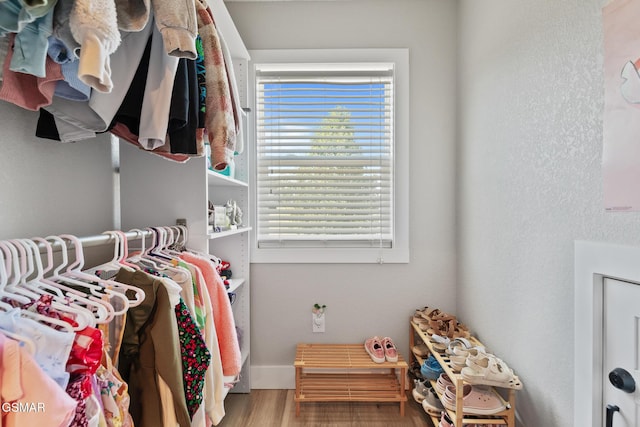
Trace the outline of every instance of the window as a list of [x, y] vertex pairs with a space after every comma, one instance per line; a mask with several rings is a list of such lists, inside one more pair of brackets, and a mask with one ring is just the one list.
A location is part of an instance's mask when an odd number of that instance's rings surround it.
[[[278, 61], [259, 62], [254, 51], [255, 107], [255, 194], [256, 218], [254, 230], [256, 259], [265, 253], [289, 254], [285, 262], [336, 262], [328, 258], [342, 257], [343, 262], [383, 262], [393, 259], [387, 257], [406, 245], [398, 226], [399, 213], [403, 197], [398, 197], [398, 144], [409, 145], [407, 140], [399, 141], [397, 137], [397, 62], [392, 60], [354, 60], [325, 62], [317, 60]], [[318, 51], [305, 51], [304, 57]]]

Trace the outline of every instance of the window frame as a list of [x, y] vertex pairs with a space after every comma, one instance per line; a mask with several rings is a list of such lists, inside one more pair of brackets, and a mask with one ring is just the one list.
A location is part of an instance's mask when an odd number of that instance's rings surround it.
[[[394, 69], [395, 115], [394, 120], [393, 185], [393, 245], [389, 248], [303, 247], [258, 247], [257, 236], [257, 173], [253, 173], [257, 165], [257, 146], [253, 146], [249, 153], [249, 163], [250, 203], [252, 207], [251, 224], [255, 232], [251, 232], [251, 263], [409, 263], [409, 70], [409, 49], [312, 49], [254, 50], [250, 51], [251, 61], [249, 68], [249, 104], [256, 113], [256, 70], [258, 65], [285, 63], [315, 63], [320, 64], [351, 63], [394, 63]], [[252, 114], [248, 123], [251, 140], [256, 142], [256, 128], [257, 114]]]

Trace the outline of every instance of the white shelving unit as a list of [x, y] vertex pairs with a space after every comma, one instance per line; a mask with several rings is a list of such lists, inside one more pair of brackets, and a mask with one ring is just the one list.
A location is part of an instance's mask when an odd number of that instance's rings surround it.
[[[229, 392], [249, 393], [251, 387], [250, 370], [250, 227], [246, 226], [220, 232], [210, 232], [208, 226], [208, 200], [219, 206], [231, 199], [235, 200], [243, 212], [243, 224], [249, 225], [249, 188], [248, 151], [252, 145], [246, 131], [244, 137], [244, 153], [235, 157], [235, 177], [231, 178], [207, 169], [205, 158], [193, 158], [183, 164], [172, 162], [134, 147], [127, 143], [120, 142], [120, 179], [121, 221], [123, 230], [150, 226], [175, 224], [177, 219], [185, 219], [189, 232], [188, 246], [196, 250], [209, 253], [229, 262], [232, 275], [228, 291], [237, 294], [232, 306], [236, 325], [241, 331], [241, 347], [243, 367], [239, 378], [225, 378], [225, 382], [236, 384]], [[217, 25], [230, 50], [242, 105], [246, 105], [248, 52], [222, 0], [208, 0]]]

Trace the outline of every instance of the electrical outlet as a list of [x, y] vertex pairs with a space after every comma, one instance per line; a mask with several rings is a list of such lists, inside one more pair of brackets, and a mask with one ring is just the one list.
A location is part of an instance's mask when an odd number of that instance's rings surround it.
[[313, 333], [324, 333], [325, 331], [325, 315], [324, 313], [320, 314], [312, 313], [312, 329]]

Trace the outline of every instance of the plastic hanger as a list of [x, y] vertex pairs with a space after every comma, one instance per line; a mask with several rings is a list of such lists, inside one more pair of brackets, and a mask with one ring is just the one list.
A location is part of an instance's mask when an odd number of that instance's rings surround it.
[[186, 272], [175, 264], [178, 260], [177, 256], [173, 255], [169, 256], [157, 256], [157, 253], [160, 251], [162, 243], [162, 237], [158, 227], [151, 227], [146, 229], [151, 232], [152, 241], [149, 248], [143, 248], [142, 252], [134, 258], [130, 259], [130, 261], [134, 261], [145, 268], [150, 268], [160, 272], [169, 273], [168, 276], [177, 281], [187, 280]]
[[160, 271], [174, 266], [170, 264], [172, 257], [168, 257], [164, 255], [160, 255], [161, 238], [160, 233], [156, 227], [150, 227], [145, 229], [150, 231], [152, 239], [151, 245], [142, 252], [137, 262], [148, 263], [155, 269]]
[[22, 305], [30, 303], [32, 300], [25, 296], [16, 294], [9, 290], [19, 282], [19, 273], [20, 269], [17, 249], [5, 241], [0, 241], [0, 247], [3, 257], [2, 261], [6, 276], [4, 281], [0, 286], [0, 298], [10, 299]]
[[[24, 343], [28, 351], [31, 355], [35, 354], [35, 345], [32, 340], [22, 335], [12, 332], [6, 331], [0, 328], [0, 333], [2, 333], [6, 336], [19, 342]], [[4, 262], [0, 262], [0, 284], [5, 283], [7, 278], [6, 273], [5, 267]], [[5, 302], [0, 300], [0, 311], [6, 311], [8, 312], [15, 309], [11, 305]]]
[[[5, 265], [4, 259], [2, 259], [0, 263], [0, 297], [3, 289], [8, 279], [6, 270]], [[14, 309], [11, 305], [1, 300], [0, 301], [0, 309], [7, 311]], [[2, 254], [1, 250], [0, 254]]]
[[57, 293], [51, 294], [43, 290], [39, 285], [43, 285], [43, 267], [38, 246], [33, 240], [25, 239], [18, 240], [24, 245], [28, 253], [28, 258], [34, 265], [35, 278], [22, 282], [21, 286], [33, 291], [39, 295], [48, 295], [52, 296], [52, 300], [51, 307], [62, 312], [67, 312], [73, 315], [74, 321], [78, 324], [72, 328], [77, 331], [82, 330], [88, 326], [96, 327], [96, 319], [91, 311], [81, 305], [73, 303]]
[[74, 285], [81, 288], [87, 289], [87, 283], [68, 277], [62, 277], [61, 270], [68, 265], [68, 252], [66, 242], [60, 236], [48, 236], [43, 240], [57, 242], [61, 248], [61, 262], [54, 270], [49, 278], [44, 279], [53, 286], [65, 292], [65, 297], [73, 300], [77, 303], [82, 303], [94, 309], [93, 312], [96, 319], [97, 323], [108, 323], [113, 319], [116, 313], [113, 305], [109, 302], [90, 293], [84, 293], [78, 289], [67, 286], [64, 284]]
[[138, 269], [138, 267], [134, 264], [129, 263], [125, 261], [128, 249], [126, 236], [121, 231], [117, 231], [106, 231], [101, 234], [110, 235], [114, 240], [114, 247], [113, 258], [109, 261], [103, 264], [84, 270], [89, 274], [94, 274], [99, 271], [117, 271], [123, 268], [130, 271]]
[[78, 238], [72, 235], [61, 235], [58, 237], [68, 240], [74, 245], [75, 257], [74, 262], [67, 265], [65, 272], [60, 276], [65, 279], [75, 279], [83, 285], [87, 289], [91, 295], [102, 298], [106, 297], [110, 300], [114, 298], [120, 299], [124, 308], [113, 314], [120, 315], [124, 314], [130, 306], [128, 298], [122, 293], [118, 291], [114, 291], [115, 287], [113, 283], [118, 283], [108, 281], [81, 271], [84, 264], [84, 257], [81, 244]]
[[[41, 262], [37, 245], [27, 239], [15, 239], [5, 242], [14, 246], [18, 251], [23, 262], [18, 281], [10, 290], [30, 298], [32, 302], [37, 302], [43, 294], [38, 293], [28, 284], [27, 279], [35, 272], [37, 266], [41, 271]], [[60, 312], [65, 312], [73, 316], [76, 325], [71, 327], [74, 331], [79, 331], [93, 323], [89, 312], [83, 311], [78, 307], [72, 307], [62, 303], [54, 298], [51, 303], [51, 307]], [[33, 249], [28, 242], [31, 242], [35, 247], [36, 256], [34, 256]], [[22, 312], [32, 312], [27, 309]], [[49, 318], [46, 314], [44, 317]]]
[[[86, 273], [81, 270], [84, 264], [84, 257], [80, 241], [76, 236], [70, 235], [60, 235], [61, 238], [69, 240], [73, 242], [76, 258], [74, 263], [68, 266], [63, 275], [65, 277], [72, 277], [97, 283], [99, 286], [87, 284], [93, 293], [98, 287], [98, 293], [102, 290], [104, 294], [123, 299], [126, 308], [120, 312], [116, 312], [116, 314], [123, 314], [130, 306], [134, 307], [142, 303], [145, 298], [145, 294], [143, 290], [134, 286], [111, 280], [106, 280]], [[125, 293], [126, 291], [131, 291], [135, 298], [131, 301]]]
[[[13, 267], [11, 272], [7, 271], [7, 278], [13, 277], [12, 282], [7, 281], [0, 292], [0, 297], [11, 299], [19, 303], [24, 304], [32, 302], [33, 300], [23, 296], [12, 293], [7, 290], [15, 287], [19, 282], [21, 278], [21, 273], [20, 264], [18, 258], [18, 250], [8, 241], [0, 241], [0, 247], [3, 253], [13, 257], [12, 261]], [[38, 322], [57, 326], [61, 329], [68, 332], [73, 332], [72, 326], [67, 322], [57, 319], [47, 317], [38, 313], [26, 310], [22, 310], [18, 307], [11, 310], [18, 310], [21, 317], [29, 318]]]
[[140, 268], [134, 264], [127, 261], [129, 251], [128, 246], [128, 240], [126, 234], [120, 230], [116, 230], [114, 233], [120, 237], [120, 250], [118, 260], [119, 264], [123, 266], [128, 267], [131, 269], [137, 270]]
[[146, 251], [145, 234], [143, 230], [134, 228], [134, 229], [129, 230], [129, 232], [135, 232], [141, 236], [140, 241], [141, 239], [141, 248], [138, 252], [133, 255], [127, 257], [127, 262], [131, 264], [136, 265], [136, 267], [138, 267], [136, 264], [140, 259], [142, 256]]
[[13, 270], [14, 282], [5, 289], [18, 294], [23, 295], [32, 301], [36, 301], [41, 296], [22, 286], [26, 283], [26, 279], [34, 272], [34, 264], [33, 257], [29, 256], [29, 253], [20, 240], [14, 239], [5, 241], [5, 244], [16, 249], [18, 254], [18, 257], [20, 261], [19, 266], [19, 270]]
[[[100, 302], [93, 301], [75, 294], [63, 294], [62, 290], [56, 286], [58, 284], [44, 277], [53, 267], [53, 249], [51, 243], [46, 239], [39, 237], [34, 237], [30, 240], [35, 244], [35, 242], [41, 243], [45, 247], [47, 258], [47, 266], [42, 268], [38, 277], [38, 288], [51, 292], [63, 298], [69, 305], [73, 304], [82, 308], [90, 312], [93, 318], [96, 323], [102, 323], [106, 322], [109, 315], [108, 307]], [[110, 304], [108, 306], [112, 308]]]

